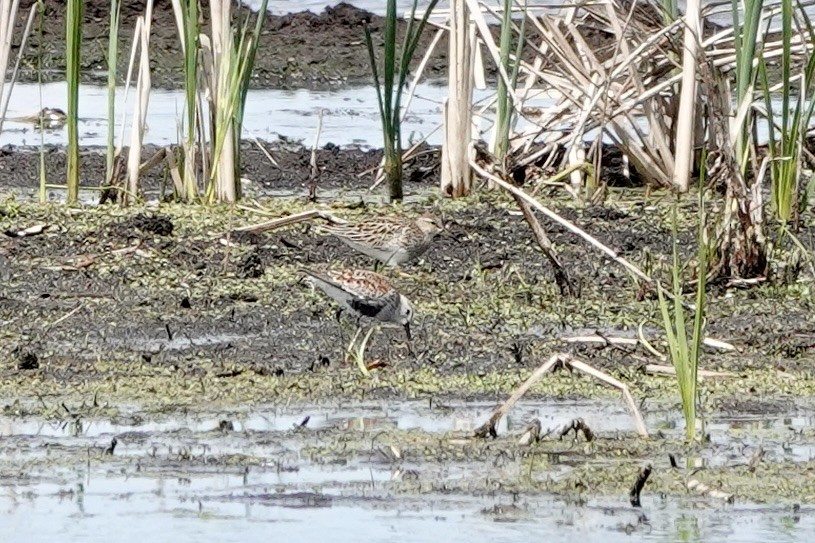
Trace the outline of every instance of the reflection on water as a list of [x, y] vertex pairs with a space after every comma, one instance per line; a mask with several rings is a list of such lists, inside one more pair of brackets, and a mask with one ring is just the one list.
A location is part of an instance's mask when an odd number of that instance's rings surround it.
[[[386, 494], [362, 499], [348, 497], [349, 485], [338, 484], [326, 491], [280, 489], [274, 474], [182, 474], [150, 478], [112, 474], [88, 474], [78, 469], [61, 484], [44, 483], [0, 489], [0, 540], [7, 542], [54, 541], [121, 542], [168, 541], [296, 541], [369, 542], [388, 541], [505, 542], [536, 539], [551, 542], [653, 542], [760, 543], [768, 540], [806, 543], [815, 529], [815, 516], [806, 511], [795, 513], [792, 509], [742, 506], [722, 508], [695, 505], [691, 500], [666, 501], [645, 496], [642, 510], [624, 506], [624, 499], [603, 498], [580, 506], [545, 497], [527, 497], [514, 507], [509, 497], [460, 498], [433, 494], [420, 496], [400, 495], [397, 499]], [[365, 472], [352, 492], [359, 492], [366, 486], [372, 495], [380, 483]]]
[[[495, 467], [487, 462], [456, 460], [429, 462], [408, 458], [401, 467], [366, 453], [347, 463], [325, 463], [313, 449], [322, 445], [324, 433], [366, 432], [372, 436], [395, 429], [467, 436], [490, 414], [493, 404], [455, 402], [432, 406], [426, 401], [380, 402], [348, 405], [281, 407], [259, 405], [242, 412], [162, 416], [143, 420], [137, 410], [114, 418], [81, 420], [79, 425], [0, 415], [0, 454], [13, 468], [0, 475], [0, 542], [56, 541], [265, 541], [270, 540], [312, 541], [331, 533], [330, 541], [516, 541], [521, 538], [561, 542], [685, 541], [718, 542], [809, 541], [815, 522], [811, 509], [796, 511], [787, 506], [723, 505], [712, 499], [663, 497], [645, 492], [642, 509], [630, 508], [625, 495], [594, 498], [580, 505], [543, 494], [514, 496], [499, 490], [486, 495], [415, 493], [435, 482], [494, 476]], [[787, 459], [811, 462], [814, 454], [806, 432], [815, 423], [815, 414], [808, 412], [773, 416], [715, 417], [706, 426], [712, 440], [699, 451], [703, 463], [743, 464], [751, 446], [761, 444], [776, 460], [796, 438], [800, 449]], [[544, 429], [558, 427], [579, 416], [600, 433], [634, 432], [622, 401], [522, 402], [501, 425], [499, 433], [519, 433], [531, 417], [540, 418]], [[651, 410], [646, 417], [649, 427], [672, 439], [682, 439], [681, 415], [675, 411]], [[118, 440], [115, 457], [105, 460], [100, 453], [115, 435]], [[232, 455], [260, 459], [248, 465], [224, 461]], [[570, 470], [569, 465], [548, 465], [549, 475]], [[55, 453], [69, 456], [51, 467], [46, 459]], [[307, 432], [291, 431], [308, 415]], [[229, 421], [232, 430], [222, 433], [223, 421]], [[398, 467], [417, 473], [410, 479]]]

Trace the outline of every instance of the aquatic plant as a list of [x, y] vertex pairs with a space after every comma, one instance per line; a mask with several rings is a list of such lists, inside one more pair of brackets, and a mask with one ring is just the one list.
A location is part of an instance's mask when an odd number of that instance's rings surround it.
[[752, 113], [749, 105], [753, 100], [753, 94], [757, 72], [757, 66], [754, 62], [760, 43], [761, 34], [760, 29], [763, 12], [764, 0], [745, 0], [743, 22], [739, 10], [739, 3], [733, 0], [732, 5], [733, 44], [735, 52], [735, 68], [736, 110], [740, 120], [739, 129], [733, 142], [737, 156], [738, 163], [744, 168], [751, 143], [748, 138], [752, 124]]
[[[219, 200], [233, 202], [240, 198], [240, 138], [242, 129], [245, 103], [261, 32], [267, 11], [267, 0], [262, 0], [252, 28], [247, 17], [236, 30], [233, 26], [232, 3], [225, 0], [210, 1], [211, 35], [202, 34], [199, 19], [202, 7], [198, 0], [173, 0], [173, 8], [184, 58], [185, 116], [182, 125], [183, 172], [180, 183], [176, 183], [176, 194], [189, 202], [199, 197], [198, 170], [203, 173], [205, 197], [207, 201]], [[205, 125], [210, 131], [205, 135]]]
[[[514, 57], [511, 52], [513, 29], [512, 14], [513, 0], [503, 0], [502, 9], [503, 9], [500, 34], [500, 64], [509, 78], [508, 82], [504, 77], [498, 77], [497, 101], [497, 110], [494, 140], [494, 154], [499, 164], [504, 164], [509, 147], [510, 133], [516, 119], [513, 96], [509, 89], [516, 87], [521, 61], [521, 53], [523, 48], [525, 28], [527, 17], [522, 17]], [[526, 11], [526, 0], [525, 0], [522, 9]]]
[[677, 226], [677, 212], [675, 204], [672, 213], [672, 238], [673, 258], [671, 269], [672, 281], [672, 297], [669, 301], [661, 285], [657, 284], [658, 299], [671, 359], [676, 372], [678, 385], [686, 424], [686, 436], [688, 440], [695, 440], [696, 430], [698, 395], [698, 367], [703, 337], [705, 306], [705, 290], [708, 258], [705, 231], [704, 193], [700, 190], [699, 213], [700, 223], [697, 241], [699, 267], [697, 271], [697, 280], [692, 333], [690, 339], [687, 334], [687, 321], [683, 304], [683, 291], [681, 273], [682, 267], [678, 253]]
[[418, 23], [416, 21], [417, 0], [414, 0], [401, 47], [397, 52], [397, 0], [387, 0], [384, 34], [384, 54], [382, 71], [378, 67], [372, 38], [368, 24], [364, 26], [366, 44], [368, 49], [383, 131], [384, 173], [387, 185], [387, 201], [401, 200], [403, 196], [403, 176], [401, 130], [401, 101], [407, 78], [410, 64], [428, 19], [438, 0], [431, 0]]
[[211, 64], [205, 70], [210, 75], [209, 88], [212, 141], [214, 145], [212, 152], [212, 168], [207, 193], [207, 200], [236, 201], [240, 196], [240, 171], [239, 156], [240, 136], [246, 95], [268, 1], [261, 2], [254, 29], [250, 33], [248, 20], [244, 21], [237, 36], [231, 24], [231, 3], [226, 0], [211, 1], [212, 40], [204, 43], [205, 55]]
[[[805, 48], [806, 61], [800, 73], [793, 76], [793, 34], [809, 43], [815, 42], [815, 34], [811, 22], [803, 8], [799, 6], [798, 18], [795, 14], [792, 0], [781, 0], [781, 49], [780, 64], [781, 76], [780, 87], [781, 99], [780, 108], [774, 107], [766, 60], [761, 56], [759, 66], [766, 110], [769, 141], [768, 146], [769, 168], [773, 209], [783, 230], [790, 222], [797, 223], [798, 215], [802, 204], [806, 204], [809, 192], [803, 193], [803, 200], [799, 200], [800, 189], [802, 152], [804, 141], [815, 107], [815, 102], [812, 98], [815, 75], [815, 56]], [[780, 126], [774, 121], [780, 117]]]
[[67, 0], [66, 31], [66, 78], [68, 91], [67, 106], [67, 170], [66, 174], [67, 190], [67, 204], [74, 204], [78, 202], [79, 186], [79, 150], [78, 117], [79, 72], [80, 64], [80, 48], [82, 36], [83, 4], [82, 0]]
[[200, 29], [198, 0], [173, 0], [172, 5], [178, 28], [180, 41], [184, 58], [184, 82], [185, 98], [184, 109], [185, 114], [181, 128], [183, 143], [183, 164], [182, 183], [178, 197], [190, 202], [197, 197], [196, 165], [196, 143], [198, 107], [199, 102], [198, 97], [199, 86], [198, 81], [198, 73], [200, 45], [199, 37]]

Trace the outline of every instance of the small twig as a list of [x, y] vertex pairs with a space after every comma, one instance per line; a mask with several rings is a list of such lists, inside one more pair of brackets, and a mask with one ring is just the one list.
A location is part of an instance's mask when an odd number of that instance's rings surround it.
[[152, 156], [139, 166], [138, 174], [140, 178], [148, 171], [160, 163], [165, 159], [166, 155], [171, 154], [166, 148], [162, 148], [152, 155]]
[[558, 439], [561, 440], [572, 431], [575, 435], [575, 439], [577, 439], [579, 432], [583, 434], [587, 442], [593, 441], [594, 435], [590, 428], [583, 419], [578, 418], [571, 421], [571, 423], [564, 427], [558, 435]]
[[58, 319], [47, 325], [42, 335], [44, 336], [46, 334], [55, 326], [60, 323], [66, 320], [75, 314], [84, 307], [84, 303], [82, 303]]
[[520, 445], [527, 446], [534, 442], [539, 442], [541, 438], [541, 432], [542, 426], [539, 419], [535, 419], [527, 425], [524, 432], [518, 442]]
[[608, 247], [576, 225], [544, 206], [534, 198], [513, 185], [486, 171], [471, 159], [469, 164], [478, 174], [500, 186], [516, 197], [521, 198], [548, 218], [556, 222], [585, 240], [638, 278], [651, 285], [655, 283], [653, 279], [632, 263], [620, 256], [618, 252]]
[[336, 224], [344, 224], [348, 221], [338, 218], [327, 212], [318, 210], [309, 210], [257, 224], [241, 227], [234, 230], [234, 232], [252, 232], [256, 233], [270, 230], [316, 218], [320, 218]]
[[104, 454], [107, 455], [113, 455], [116, 447], [118, 443], [117, 437], [113, 437], [110, 446], [105, 449]]
[[488, 436], [497, 437], [497, 432], [495, 428], [498, 422], [531, 387], [544, 375], [549, 372], [568, 355], [559, 354], [555, 354], [546, 362], [533, 372], [531, 376], [513, 392], [509, 399], [495, 410], [487, 422], [475, 431], [476, 437], [484, 437]]
[[565, 269], [559, 259], [556, 251], [544, 229], [534, 214], [529, 204], [519, 196], [513, 193], [512, 195], [522, 212], [525, 219], [530, 227], [539, 246], [549, 261], [553, 268], [556, 282], [560, 290], [562, 296], [574, 296], [576, 292]]
[[755, 472], [759, 464], [763, 458], [766, 452], [763, 447], [759, 446], [752, 455], [750, 460], [748, 464], [748, 470], [751, 472]]
[[170, 151], [165, 151], [165, 158], [169, 172], [173, 181], [174, 188], [177, 195], [184, 195], [184, 188], [183, 181], [178, 168], [174, 153]]
[[[645, 372], [649, 374], [653, 374], [676, 375], [676, 369], [671, 366], [652, 364], [647, 364], [645, 367]], [[697, 370], [697, 376], [700, 378], [724, 378], [735, 377], [735, 374], [728, 372], [721, 372], [705, 370]]]
[[[667, 358], [653, 348], [644, 336], [642, 331], [642, 327], [639, 328], [639, 338], [633, 338], [617, 337], [602, 335], [598, 333], [594, 335], [561, 337], [560, 340], [567, 343], [597, 343], [605, 345], [627, 345], [631, 346], [641, 344], [654, 355], [662, 359]], [[709, 337], [703, 339], [703, 345], [709, 347], [727, 351], [733, 351], [737, 350], [735, 346], [729, 343]]]
[[253, 140], [270, 162], [273, 165], [279, 169], [279, 165], [273, 157], [264, 147], [260, 142], [257, 137], [253, 137]]
[[621, 391], [631, 414], [634, 419], [635, 425], [640, 436], [647, 438], [649, 435], [644, 420], [630, 391], [627, 385], [605, 373], [592, 367], [586, 363], [575, 359], [568, 359], [568, 365], [572, 368], [581, 371], [598, 379]]
[[310, 165], [311, 169], [310, 173], [312, 181], [319, 176], [319, 171], [317, 165], [316, 155], [322, 130], [324, 109], [320, 109], [318, 116], [317, 128], [316, 130], [315, 139], [311, 150]]
[[638, 327], [638, 336], [639, 340], [644, 347], [656, 357], [661, 360], [667, 360], [667, 356], [661, 353], [652, 346], [644, 336], [643, 327], [643, 322]]

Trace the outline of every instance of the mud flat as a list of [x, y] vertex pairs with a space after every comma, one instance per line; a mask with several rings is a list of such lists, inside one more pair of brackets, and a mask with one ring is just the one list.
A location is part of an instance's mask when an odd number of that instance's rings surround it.
[[[580, 295], [564, 298], [512, 200], [486, 191], [456, 202], [437, 198], [438, 148], [427, 145], [407, 170], [406, 204], [389, 209], [368, 189], [382, 153], [374, 148], [323, 143], [318, 152], [317, 202], [306, 202], [309, 150], [285, 137], [266, 146], [279, 165], [274, 168], [255, 142], [245, 142], [242, 154], [247, 199], [239, 207], [200, 207], [165, 203], [166, 173], [158, 167], [143, 178], [148, 204], [127, 209], [95, 205], [104, 170], [103, 149], [85, 146], [81, 155], [84, 207], [33, 204], [40, 160], [36, 147], [6, 146], [0, 153], [0, 525], [2, 541], [71, 539], [136, 541], [194, 534], [220, 540], [314, 539], [330, 530], [339, 541], [386, 540], [510, 541], [537, 535], [556, 541], [631, 541], [808, 541], [815, 526], [815, 432], [813, 277], [807, 263], [783, 260], [772, 282], [747, 289], [710, 285], [707, 334], [733, 345], [736, 350], [705, 349], [703, 368], [727, 375], [701, 382], [705, 440], [686, 446], [674, 379], [645, 372], [646, 364], [663, 362], [641, 347], [563, 341], [576, 336], [635, 338], [640, 325], [652, 344], [664, 351], [657, 302], [626, 273], [558, 225], [546, 225]], [[314, 207], [351, 219], [389, 213], [442, 215], [449, 230], [420, 261], [390, 276], [418, 309], [411, 350], [401, 330], [384, 327], [374, 334], [367, 357], [377, 367], [368, 379], [343, 358], [351, 327], [336, 323], [333, 304], [302, 282], [299, 267], [372, 266], [335, 239], [319, 237], [310, 221], [264, 233], [238, 234], [234, 229]], [[376, 33], [382, 20], [345, 4], [320, 13], [270, 16], [262, 51], [287, 50], [287, 55], [259, 55], [257, 88], [338, 87], [369, 78], [360, 24], [367, 17]], [[543, 192], [549, 206], [664, 280], [671, 251], [670, 197], [614, 188], [621, 182], [619, 153], [608, 151], [601, 172], [613, 188], [604, 207], [583, 207]], [[583, 375], [560, 372], [545, 378], [498, 427], [498, 439], [475, 439], [474, 430], [543, 360], [565, 350], [629, 385], [652, 436], [641, 440], [618, 393]], [[170, 3], [159, 2], [154, 21], [155, 82], [172, 89], [181, 79]], [[86, 2], [85, 80], [99, 80], [107, 16], [105, 3]], [[43, 39], [49, 73], [60, 79], [63, 23], [62, 7], [48, 3]], [[679, 239], [683, 258], [694, 256], [695, 208], [681, 206]], [[46, 178], [58, 183], [65, 172], [65, 149], [53, 144], [45, 149]], [[653, 468], [638, 509], [629, 504], [629, 489], [646, 464]], [[518, 443], [528, 423], [539, 419], [544, 438], [531, 446]], [[812, 252], [813, 216], [806, 212], [798, 238]], [[592, 430], [592, 439], [560, 432], [578, 417]], [[126, 4], [123, 36], [143, 5]], [[441, 46], [429, 73], [443, 74], [446, 47]], [[148, 145], [145, 159], [160, 149]]]
[[[298, 198], [259, 198], [238, 208], [195, 208], [169, 204], [136, 208], [40, 206], [9, 198], [0, 205], [0, 230], [12, 232], [37, 224], [47, 225], [43, 234], [0, 240], [0, 374], [3, 507], [13, 519], [52, 513], [77, 533], [103, 535], [107, 522], [132, 522], [132, 511], [161, 523], [182, 517], [182, 532], [212, 522], [225, 534], [250, 520], [259, 526], [285, 520], [281, 534], [314, 534], [320, 523], [370, 519], [372, 538], [392, 528], [404, 535], [441, 528], [460, 541], [470, 529], [495, 531], [497, 539], [560, 528], [565, 541], [581, 530], [614, 538], [626, 533], [655, 534], [668, 541], [685, 522], [706, 541], [726, 541], [724, 534], [745, 533], [745, 541], [757, 541], [785, 526], [792, 541], [806, 541], [815, 488], [807, 474], [813, 467], [812, 315], [805, 268], [790, 286], [764, 286], [747, 290], [716, 287], [711, 292], [708, 334], [736, 345], [738, 352], [706, 350], [703, 368], [732, 374], [701, 383], [708, 439], [692, 448], [684, 445], [674, 380], [642, 371], [655, 358], [641, 349], [564, 344], [562, 337], [591, 334], [634, 337], [638, 323], [659, 347], [657, 306], [623, 273], [559, 227], [550, 232], [580, 291], [579, 298], [562, 298], [548, 267], [509, 200], [489, 192], [463, 201], [435, 200], [426, 181], [409, 184], [410, 201], [400, 213], [432, 211], [443, 214], [450, 230], [421, 261], [392, 277], [419, 309], [412, 356], [399, 329], [377, 331], [367, 356], [381, 366], [369, 379], [343, 360], [343, 345], [331, 302], [310, 290], [295, 271], [302, 266], [371, 266], [335, 240], [317, 236], [309, 222], [261, 234], [227, 236], [234, 228], [316, 206], [349, 219], [393, 211], [333, 191], [365, 191], [366, 185], [350, 173], [313, 204]], [[604, 208], [577, 208], [567, 201], [549, 203], [637, 263], [669, 252], [668, 204], [613, 196]], [[473, 439], [473, 429], [552, 352], [567, 350], [627, 383], [644, 411], [652, 439], [638, 439], [619, 394], [586, 377], [560, 372], [543, 380], [499, 428], [498, 440]], [[628, 490], [645, 463], [654, 466], [639, 510], [628, 506]], [[526, 424], [537, 417], [550, 432], [532, 447], [517, 444]], [[595, 439], [557, 435], [575, 417], [591, 426]], [[721, 509], [724, 499], [688, 489], [689, 480], [732, 495], [736, 505]], [[693, 252], [691, 233], [681, 234], [682, 251]], [[695, 212], [689, 207], [682, 223], [690, 225]], [[38, 529], [44, 537], [53, 525], [44, 522]]]

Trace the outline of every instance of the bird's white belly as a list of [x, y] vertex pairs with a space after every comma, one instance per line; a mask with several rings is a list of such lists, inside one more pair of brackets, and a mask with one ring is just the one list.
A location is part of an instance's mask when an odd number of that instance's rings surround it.
[[408, 252], [401, 248], [387, 249], [376, 248], [346, 240], [343, 240], [352, 248], [384, 263], [389, 266], [397, 266], [407, 261], [410, 258]]

